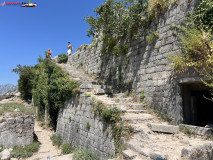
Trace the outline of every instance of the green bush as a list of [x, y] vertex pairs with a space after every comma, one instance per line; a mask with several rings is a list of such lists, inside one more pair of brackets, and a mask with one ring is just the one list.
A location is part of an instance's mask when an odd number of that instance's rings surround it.
[[73, 157], [73, 160], [100, 160], [100, 158], [96, 155], [88, 150], [84, 148], [80, 148], [76, 150]]
[[40, 143], [38, 142], [33, 142], [33, 143], [24, 147], [20, 146], [22, 147], [15, 146], [17, 147], [14, 147], [12, 152], [11, 153], [11, 157], [16, 158], [22, 158], [20, 157], [25, 158], [31, 157], [35, 152], [38, 152], [40, 145]]
[[79, 85], [76, 81], [71, 81], [70, 78], [67, 73], [63, 72], [61, 68], [53, 63], [53, 62], [46, 58], [47, 59], [40, 59], [40, 64], [37, 64], [37, 68], [36, 73], [37, 73], [34, 80], [33, 91], [32, 90], [34, 102], [34, 106], [38, 106], [38, 112], [39, 116], [38, 119], [40, 120], [44, 119], [45, 108], [47, 111], [49, 108], [50, 118], [50, 123], [54, 126], [52, 127], [56, 127], [57, 119], [58, 112], [59, 108], [64, 106], [64, 102], [69, 99], [77, 93], [77, 89]]
[[60, 147], [62, 145], [63, 141], [61, 135], [57, 135], [55, 134], [51, 136], [51, 139], [54, 147], [55, 146]]
[[68, 59], [68, 58], [67, 54], [63, 53], [59, 55], [58, 56], [58, 63], [66, 63]]
[[63, 144], [62, 147], [62, 154], [68, 154], [73, 153], [74, 150], [70, 144]]
[[120, 120], [120, 116], [121, 112], [117, 107], [114, 107], [109, 109], [105, 109], [101, 112], [101, 116], [104, 120], [105, 121], [108, 123], [115, 123], [119, 121]]

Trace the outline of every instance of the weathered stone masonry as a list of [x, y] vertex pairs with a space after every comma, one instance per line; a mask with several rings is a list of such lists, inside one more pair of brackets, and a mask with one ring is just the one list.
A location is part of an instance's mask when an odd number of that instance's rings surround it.
[[122, 56], [118, 57], [114, 56], [101, 56], [100, 49], [101, 51], [101, 43], [99, 43], [97, 48], [93, 47], [90, 49], [85, 50], [84, 48], [77, 50], [74, 54], [69, 57], [68, 63], [78, 67], [83, 65], [82, 69], [91, 74], [99, 74], [103, 77], [109, 77], [110, 73], [112, 83], [116, 83], [118, 81], [119, 73], [122, 77], [125, 84], [132, 84], [132, 87], [138, 95], [143, 92], [146, 96], [146, 99], [148, 103], [152, 108], [160, 110], [165, 113], [171, 115], [177, 123], [183, 122], [183, 115], [181, 91], [180, 83], [191, 81], [200, 81], [200, 77], [196, 74], [184, 73], [186, 74], [177, 75], [169, 64], [170, 62], [167, 56], [180, 53], [176, 38], [173, 36], [173, 32], [171, 29], [171, 25], [180, 24], [187, 14], [194, 9], [197, 4], [197, 0], [189, 1], [183, 0], [179, 0], [177, 5], [170, 6], [167, 12], [159, 18], [158, 22], [154, 22], [150, 30], [155, 30], [159, 33], [159, 37], [154, 44], [148, 44], [145, 39], [146, 33], [138, 40], [128, 42], [129, 48], [127, 56]]
[[108, 158], [112, 155], [115, 155], [115, 151], [114, 140], [111, 134], [111, 130], [109, 126], [105, 123], [103, 121], [100, 116], [95, 116], [94, 114], [93, 107], [94, 107], [91, 103], [93, 98], [89, 97], [88, 97], [81, 93], [80, 97], [77, 97], [73, 98], [66, 102], [64, 109], [60, 109], [57, 125], [57, 135], [61, 135], [63, 139], [63, 143], [69, 143], [74, 147], [81, 147], [79, 146], [85, 147], [95, 153], [103, 159]]
[[25, 115], [27, 116], [19, 116], [14, 118], [10, 118], [0, 117], [0, 145], [2, 145], [5, 147], [23, 146], [31, 144], [33, 141], [34, 122], [35, 117], [30, 115]]

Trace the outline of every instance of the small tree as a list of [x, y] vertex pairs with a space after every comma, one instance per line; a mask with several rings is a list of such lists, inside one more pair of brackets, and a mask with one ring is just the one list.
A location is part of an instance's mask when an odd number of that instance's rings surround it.
[[16, 66], [18, 67], [12, 70], [12, 72], [14, 72], [20, 75], [18, 76], [20, 77], [18, 81], [18, 89], [21, 94], [21, 98], [26, 101], [27, 101], [27, 100], [32, 98], [32, 94], [33, 82], [35, 75], [35, 67], [31, 66], [21, 66], [20, 64]]

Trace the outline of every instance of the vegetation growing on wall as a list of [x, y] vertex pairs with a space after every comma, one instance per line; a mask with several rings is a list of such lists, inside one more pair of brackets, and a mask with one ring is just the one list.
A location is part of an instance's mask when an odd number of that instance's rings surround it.
[[153, 20], [157, 18], [161, 15], [165, 13], [169, 5], [175, 2], [174, 0], [118, 0], [106, 0], [101, 6], [97, 7], [94, 11], [96, 12], [96, 16], [89, 16], [84, 19], [89, 23], [90, 27], [87, 32], [89, 37], [93, 35], [93, 43], [96, 43], [96, 41], [102, 34], [101, 40], [103, 41], [103, 45], [101, 51], [102, 54], [126, 55], [128, 49], [128, 45], [127, 39], [136, 39], [142, 35], [149, 27]]
[[[104, 104], [100, 101], [96, 101], [94, 98], [93, 101], [92, 105], [94, 106], [93, 110], [95, 115], [97, 116], [101, 116], [104, 121], [108, 124], [110, 124], [111, 128], [111, 133], [114, 139], [115, 149], [116, 147], [116, 152], [120, 154], [122, 150], [126, 149], [125, 148], [125, 146], [122, 142], [121, 137], [123, 137], [127, 138], [130, 136], [131, 130], [127, 125], [125, 125], [121, 118], [122, 112], [115, 106], [111, 108], [109, 108]], [[107, 130], [106, 132], [108, 132]]]
[[[195, 11], [188, 16], [181, 26], [175, 26], [176, 34], [179, 39], [179, 44], [181, 49], [181, 53], [179, 55], [175, 55], [170, 57], [173, 63], [175, 68], [179, 71], [184, 71], [190, 67], [194, 67], [198, 70], [200, 74], [207, 76], [209, 79], [213, 79], [212, 72], [213, 74], [213, 24], [212, 20], [213, 14], [213, 1], [211, 0], [202, 0], [199, 5], [195, 10]], [[204, 82], [207, 86], [212, 87], [213, 87], [213, 81], [209, 82]]]
[[[75, 81], [71, 81], [68, 75], [61, 70], [61, 68], [56, 65], [51, 61], [49, 57], [42, 59], [41, 56], [38, 60], [38, 64], [34, 66], [23, 66], [18, 65], [18, 67], [13, 70], [20, 74], [20, 78], [18, 82], [19, 90], [21, 93], [21, 97], [25, 100], [33, 98], [34, 105], [38, 108], [38, 113], [37, 118], [40, 120], [45, 119], [46, 125], [50, 123], [55, 127], [57, 118], [57, 115], [59, 108], [64, 106], [64, 102], [76, 94], [76, 89], [79, 85]], [[21, 87], [26, 85], [29, 87]]]

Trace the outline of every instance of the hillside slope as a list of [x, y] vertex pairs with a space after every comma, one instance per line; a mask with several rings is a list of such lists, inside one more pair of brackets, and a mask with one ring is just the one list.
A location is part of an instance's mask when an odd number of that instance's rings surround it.
[[17, 86], [16, 86], [12, 84], [7, 84], [3, 85], [0, 85], [0, 94], [5, 94], [3, 93], [11, 92], [17, 90]]

